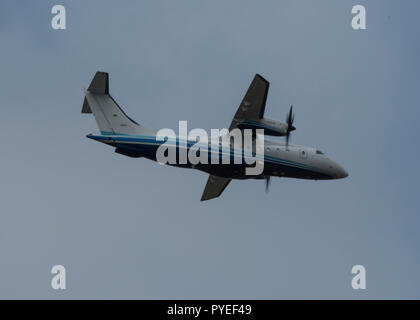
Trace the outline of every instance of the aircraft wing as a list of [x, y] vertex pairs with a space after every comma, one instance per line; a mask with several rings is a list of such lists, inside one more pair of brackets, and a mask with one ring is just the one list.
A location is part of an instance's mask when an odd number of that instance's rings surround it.
[[238, 126], [239, 123], [246, 119], [259, 119], [263, 118], [264, 114], [267, 96], [269, 88], [269, 82], [260, 75], [256, 74], [234, 117], [228, 131], [230, 131]]
[[[235, 115], [229, 128], [229, 131], [237, 127], [239, 123], [246, 119], [259, 119], [263, 118], [264, 114], [267, 96], [269, 88], [269, 82], [260, 75], [256, 74]], [[219, 197], [230, 182], [232, 178], [226, 178], [210, 175], [203, 193], [201, 200], [202, 201], [208, 200]]]
[[202, 195], [201, 201], [209, 200], [215, 198], [219, 197], [227, 186], [231, 180], [231, 178], [227, 178], [219, 177], [214, 175], [210, 175], [207, 182], [206, 186]]

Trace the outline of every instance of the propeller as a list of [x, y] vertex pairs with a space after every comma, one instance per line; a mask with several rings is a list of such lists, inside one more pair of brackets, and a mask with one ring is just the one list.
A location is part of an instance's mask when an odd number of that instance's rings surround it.
[[286, 134], [286, 150], [288, 147], [290, 137], [290, 133], [296, 129], [293, 125], [294, 120], [293, 107], [292, 105], [286, 118], [287, 127]]
[[268, 193], [270, 182], [270, 176], [266, 176], [268, 177], [265, 177], [266, 185], [265, 189], [266, 193]]

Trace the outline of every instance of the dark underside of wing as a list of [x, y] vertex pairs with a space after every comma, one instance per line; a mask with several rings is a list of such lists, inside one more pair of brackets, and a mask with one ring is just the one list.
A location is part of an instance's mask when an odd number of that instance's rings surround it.
[[265, 108], [269, 87], [269, 82], [260, 75], [256, 74], [243, 99], [235, 115], [229, 128], [229, 130], [236, 128], [238, 124], [244, 120], [249, 119], [259, 119], [263, 118], [264, 114]]
[[231, 180], [230, 178], [218, 177], [219, 176], [210, 175], [208, 179], [207, 183], [202, 196], [201, 201], [209, 200], [220, 196]]
[[[264, 114], [267, 96], [269, 88], [269, 82], [258, 74], [256, 74], [245, 95], [235, 115], [229, 128], [230, 131], [238, 126], [243, 120], [258, 119], [263, 118]], [[227, 178], [210, 175], [207, 182], [205, 189], [202, 196], [201, 201], [208, 200], [219, 197], [230, 182], [232, 178]]]

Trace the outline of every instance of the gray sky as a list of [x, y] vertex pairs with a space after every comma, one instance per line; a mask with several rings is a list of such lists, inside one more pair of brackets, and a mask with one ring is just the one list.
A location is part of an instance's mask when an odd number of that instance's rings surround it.
[[[242, 298], [247, 299], [318, 298], [420, 298], [420, 240], [418, 234], [420, 219], [417, 207], [419, 175], [418, 169], [419, 65], [420, 44], [418, 39], [420, 2], [414, 0], [392, 1], [379, 0], [205, 1], [22, 1], [4, 0], [0, 2], [0, 92], [2, 144], [0, 197], [0, 298], [180, 298]], [[297, 128], [291, 142], [317, 147], [344, 166], [351, 173], [348, 179], [335, 181], [273, 180], [269, 194], [265, 194], [263, 181], [233, 181], [219, 199], [203, 203], [199, 201], [208, 176], [202, 172], [161, 166], [151, 161], [117, 156], [111, 148], [85, 138], [86, 134], [99, 132], [92, 116], [80, 114], [83, 98], [82, 86], [88, 86], [96, 70], [110, 72], [110, 92], [130, 116], [145, 126], [156, 128], [170, 127], [176, 129], [179, 120], [189, 120], [189, 127], [220, 128], [228, 126], [254, 74], [258, 72], [271, 82], [265, 115], [283, 120], [291, 103], [295, 106]], [[362, 263], [367, 269], [367, 291], [354, 291], [351, 286], [351, 266]], [[50, 27], [52, 5], [64, 4], [67, 10], [67, 30], [58, 32]], [[63, 264], [67, 271], [67, 290], [58, 292], [50, 288], [52, 265]], [[367, 31], [354, 31], [351, 27], [351, 7], [363, 3], [367, 10]]]

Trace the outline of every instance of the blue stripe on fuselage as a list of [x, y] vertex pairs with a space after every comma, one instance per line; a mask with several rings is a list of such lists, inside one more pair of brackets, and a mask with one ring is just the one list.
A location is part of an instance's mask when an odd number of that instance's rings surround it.
[[[182, 146], [186, 146], [186, 142], [188, 148], [198, 143], [195, 141], [189, 141], [185, 139], [180, 139], [178, 136], [175, 141], [167, 140], [169, 141], [157, 141], [155, 136], [132, 135], [101, 131], [101, 136], [92, 135], [88, 135], [88, 137], [95, 140], [102, 141], [112, 140], [113, 143], [124, 142], [134, 142], [139, 145], [144, 144], [149, 144], [160, 145], [164, 143], [168, 143], [172, 145]], [[297, 162], [292, 161], [273, 156], [268, 155], [264, 154], [264, 158], [257, 158], [257, 160], [262, 160], [277, 164], [318, 172], [316, 168]], [[233, 153], [234, 155], [241, 156], [243, 151], [231, 148], [222, 148], [222, 153], [226, 155]], [[208, 145], [201, 144], [202, 148], [207, 148]], [[255, 157], [255, 154], [248, 153], [250, 157]]]

